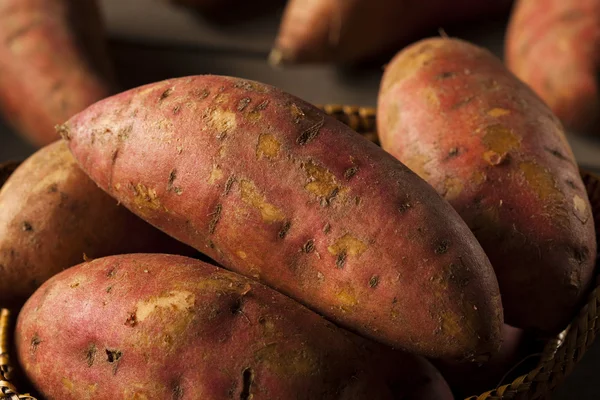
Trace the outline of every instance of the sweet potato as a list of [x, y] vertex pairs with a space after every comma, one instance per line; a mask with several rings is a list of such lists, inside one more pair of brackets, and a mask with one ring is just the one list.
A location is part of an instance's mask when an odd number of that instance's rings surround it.
[[5, 118], [34, 145], [43, 146], [58, 139], [54, 126], [112, 92], [113, 80], [103, 35], [103, 28], [95, 0], [2, 0], [0, 4], [0, 107]]
[[188, 255], [196, 254], [194, 250], [174, 240], [140, 219], [98, 188], [79, 167], [63, 141], [57, 141], [34, 154], [17, 169], [0, 190], [0, 268], [2, 275], [0, 282], [0, 306], [5, 307], [18, 307], [48, 278], [64, 269], [81, 262], [85, 255], [92, 258], [115, 254], [144, 251], [173, 252]]
[[35, 386], [49, 399], [124, 399], [204, 399], [208, 400], [233, 399], [273, 400], [304, 399], [392, 399], [389, 390], [368, 366], [366, 356], [355, 343], [356, 338], [285, 296], [255, 281], [196, 260], [178, 256], [151, 254], [132, 254], [99, 259], [69, 269], [49, 280], [29, 299], [19, 315], [16, 330], [18, 359]]
[[486, 391], [497, 387], [501, 384], [506, 384], [512, 381], [506, 379], [512, 371], [521, 366], [526, 365], [527, 359], [535, 363], [536, 357], [531, 357], [540, 347], [533, 338], [521, 329], [512, 327], [504, 324], [502, 331], [503, 341], [499, 352], [490, 358], [486, 364], [446, 362], [442, 360], [433, 361], [435, 365], [452, 388], [457, 399], [463, 399], [469, 396], [478, 395]]
[[580, 133], [596, 132], [598, 127], [600, 106], [597, 77], [597, 73], [600, 68], [600, 0], [520, 0], [516, 2], [507, 32], [505, 43], [505, 58], [509, 69], [530, 86], [549, 106], [568, 128]]
[[488, 51], [460, 40], [438, 38], [421, 41], [399, 53], [386, 69], [379, 92], [378, 127], [382, 146], [427, 181], [452, 204], [472, 230], [490, 259], [499, 281], [506, 322], [516, 327], [554, 333], [565, 327], [585, 294], [592, 276], [596, 249], [594, 223], [588, 198], [576, 162], [559, 121], [532, 91], [505, 69], [501, 62]]
[[436, 0], [290, 0], [284, 13], [279, 32], [269, 61], [274, 64], [284, 64], [326, 62], [336, 62], [340, 63], [362, 60], [407, 44], [425, 31], [438, 28], [441, 24], [452, 24], [508, 11], [511, 0], [482, 1], [478, 0], [460, 0], [456, 1]]
[[[454, 400], [452, 391], [444, 378], [434, 365], [424, 358], [388, 348], [382, 345], [378, 346], [376, 343], [363, 340], [361, 347], [367, 350], [368, 361], [378, 375], [384, 379], [387, 385], [391, 390], [394, 399], [421, 400]], [[470, 365], [474, 363], [466, 363]]]
[[498, 348], [502, 314], [496, 279], [486, 257], [462, 219], [430, 186], [383, 150], [308, 103], [272, 87], [257, 82], [221, 76], [198, 76], [174, 79], [143, 86], [98, 102], [59, 128], [81, 166], [97, 184], [131, 210], [164, 231], [203, 252], [227, 268], [259, 280], [310, 307], [343, 326], [384, 343], [434, 357], [484, 357]]

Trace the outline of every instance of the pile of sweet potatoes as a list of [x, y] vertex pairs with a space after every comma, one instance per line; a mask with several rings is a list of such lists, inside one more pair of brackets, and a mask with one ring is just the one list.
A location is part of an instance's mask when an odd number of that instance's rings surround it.
[[232, 77], [207, 75], [178, 78], [149, 84], [98, 101], [55, 127], [63, 140], [46, 146], [17, 168], [0, 189], [0, 266], [6, 278], [0, 283], [0, 305], [20, 309], [15, 335], [18, 360], [35, 389], [47, 398], [64, 399], [452, 399], [454, 395], [471, 395], [497, 382], [532, 349], [531, 343], [564, 329], [584, 299], [592, 280], [597, 249], [592, 208], [562, 127], [549, 108], [487, 51], [459, 40], [445, 38], [424, 40], [403, 50], [387, 66], [380, 86], [378, 116], [381, 148], [305, 101], [264, 83]]

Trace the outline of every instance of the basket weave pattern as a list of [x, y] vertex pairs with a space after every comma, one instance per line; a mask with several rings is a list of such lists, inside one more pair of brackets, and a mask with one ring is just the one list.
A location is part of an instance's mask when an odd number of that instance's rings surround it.
[[[572, 371], [593, 343], [600, 329], [600, 324], [597, 323], [600, 307], [600, 280], [599, 278], [587, 301], [568, 327], [555, 338], [548, 341], [538, 364], [534, 369], [510, 382], [478, 396], [470, 396], [467, 400], [534, 400], [546, 398]], [[11, 325], [10, 312], [5, 309], [0, 309], [0, 400], [37, 400], [30, 395], [18, 393], [16, 388], [10, 383], [12, 367], [9, 357], [9, 341]], [[376, 129], [376, 109], [339, 105], [325, 105], [320, 107], [328, 114], [343, 122], [373, 142], [378, 143]], [[592, 205], [596, 231], [600, 233], [600, 178], [586, 171], [580, 171]], [[5, 179], [0, 179], [1, 186]]]

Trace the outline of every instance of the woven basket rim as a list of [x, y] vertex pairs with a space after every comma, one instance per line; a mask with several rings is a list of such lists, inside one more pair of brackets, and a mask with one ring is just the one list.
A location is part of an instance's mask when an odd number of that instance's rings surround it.
[[[534, 400], [543, 398], [567, 377], [592, 344], [600, 328], [600, 324], [596, 324], [600, 307], [600, 279], [596, 279], [595, 285], [584, 304], [567, 327], [559, 334], [547, 341], [538, 365], [526, 374], [522, 375], [510, 382], [476, 396], [469, 397], [464, 400], [489, 400], [522, 399]], [[328, 114], [343, 122], [373, 142], [378, 143], [376, 131], [376, 108], [335, 104], [327, 104], [318, 106]], [[20, 394], [11, 382], [12, 364], [9, 358], [11, 317], [10, 310], [0, 308], [0, 386], [1, 400], [37, 400], [28, 394]], [[597, 206], [594, 210], [594, 220], [597, 230], [600, 231], [600, 175], [581, 169], [580, 172], [591, 200], [597, 197]], [[12, 162], [0, 163], [0, 178], [2, 178], [2, 172], [8, 167], [11, 173], [20, 162]], [[600, 272], [598, 262], [596, 263], [596, 273]], [[0, 180], [0, 189], [4, 182]]]

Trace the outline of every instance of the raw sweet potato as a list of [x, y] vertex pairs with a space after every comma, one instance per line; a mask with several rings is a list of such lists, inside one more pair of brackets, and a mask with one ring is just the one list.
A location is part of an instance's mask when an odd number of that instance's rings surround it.
[[344, 62], [361, 60], [404, 45], [430, 29], [435, 29], [444, 24], [452, 24], [508, 11], [511, 1], [507, 0], [484, 1], [478, 0], [460, 0], [456, 1], [438, 0], [290, 0], [284, 13], [280, 28], [270, 60], [274, 64], [285, 64], [315, 62]]
[[103, 35], [103, 28], [95, 0], [2, 0], [0, 4], [0, 107], [4, 116], [15, 128], [33, 143], [41, 146], [59, 139], [53, 127], [98, 100], [108, 95], [112, 89], [112, 76]]
[[383, 147], [427, 181], [452, 204], [473, 231], [491, 261], [499, 281], [506, 320], [510, 325], [553, 333], [565, 327], [586, 292], [592, 276], [596, 249], [594, 223], [588, 198], [576, 162], [559, 121], [534, 93], [505, 69], [500, 60], [487, 51], [463, 41], [437, 38], [421, 41], [399, 53], [386, 69], [379, 92], [378, 129]]
[[567, 127], [581, 133], [596, 132], [599, 120], [600, 102], [598, 90], [597, 73], [600, 68], [600, 0], [520, 0], [516, 2], [507, 33], [505, 44], [505, 56], [507, 65], [518, 77], [529, 85], [544, 100]]
[[336, 399], [342, 400], [391, 399], [391, 394], [381, 379], [369, 368], [366, 357], [352, 336], [289, 298], [255, 281], [199, 261], [178, 256], [151, 254], [132, 254], [99, 259], [69, 269], [47, 281], [28, 301], [19, 315], [16, 330], [17, 356], [29, 378], [48, 399], [75, 400], [164, 399], [241, 400]]
[[63, 141], [57, 141], [34, 154], [17, 169], [0, 190], [0, 268], [2, 275], [0, 282], [0, 306], [5, 307], [18, 307], [49, 277], [83, 260], [84, 254], [92, 258], [115, 254], [144, 251], [173, 252], [188, 255], [196, 254], [194, 250], [174, 240], [140, 219], [98, 188], [79, 167]]
[[485, 255], [460, 217], [431, 187], [394, 158], [347, 127], [306, 102], [270, 86], [253, 81], [219, 76], [199, 76], [168, 80], [137, 88], [98, 102], [59, 128], [81, 166], [96, 183], [134, 212], [171, 235], [209, 255], [225, 267], [265, 283], [348, 328], [385, 343], [434, 357], [484, 357], [498, 348], [502, 313], [496, 279]]
[[490, 358], [488, 362], [483, 364], [475, 363], [463, 363], [447, 362], [439, 360], [434, 361], [435, 365], [452, 388], [457, 399], [463, 399], [469, 396], [478, 395], [486, 391], [497, 387], [501, 384], [512, 382], [506, 378], [511, 372], [520, 366], [526, 365], [527, 359], [534, 363], [531, 368], [535, 368], [535, 362], [541, 351], [539, 344], [529, 335], [521, 329], [512, 327], [504, 324], [503, 331], [503, 341], [499, 352]]

